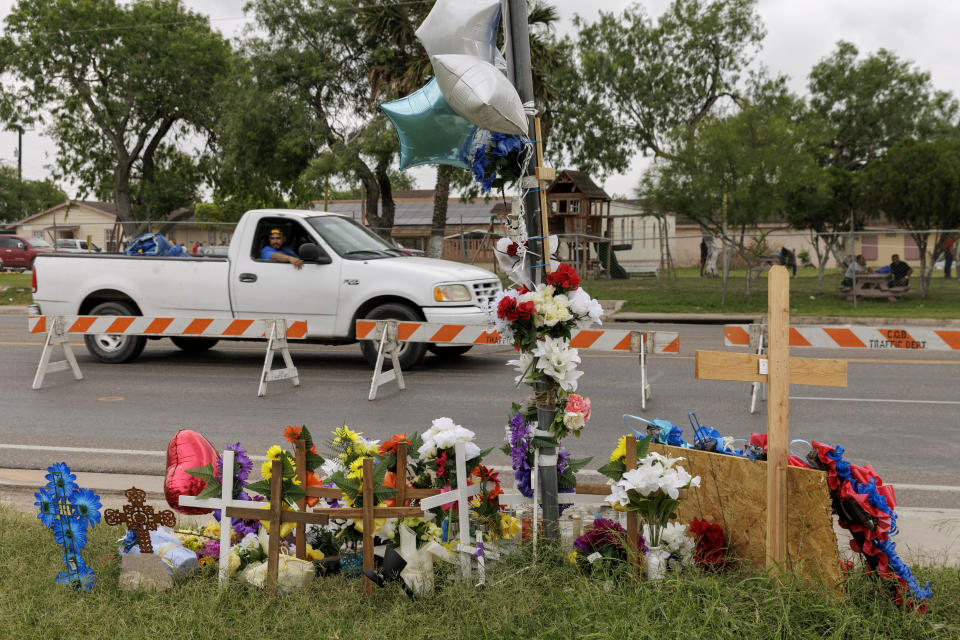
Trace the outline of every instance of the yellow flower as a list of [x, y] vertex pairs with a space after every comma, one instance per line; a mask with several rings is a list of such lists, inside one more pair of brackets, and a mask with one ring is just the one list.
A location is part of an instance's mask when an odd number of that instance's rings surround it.
[[267, 460], [262, 464], [261, 469], [261, 474], [264, 480], [270, 480], [272, 476], [272, 464], [271, 460]]
[[359, 433], [353, 431], [345, 424], [336, 428], [334, 432], [335, 436], [333, 443], [335, 445], [353, 444], [361, 441]]
[[620, 437], [618, 444], [616, 448], [611, 454], [610, 459], [613, 462], [626, 458], [626, 435]]
[[283, 451], [279, 445], [273, 445], [267, 450], [266, 457], [270, 460], [279, 460], [281, 455]]
[[238, 571], [240, 567], [241, 561], [237, 553], [230, 553], [228, 560], [228, 571], [230, 575], [234, 574]]
[[198, 562], [200, 567], [204, 567], [210, 565], [214, 563], [213, 557], [209, 556], [205, 556], [200, 558]]
[[501, 534], [504, 539], [513, 539], [521, 532], [521, 524], [520, 520], [505, 513], [500, 513], [501, 523]]
[[213, 523], [208, 525], [203, 531], [204, 535], [215, 538], [219, 538], [220, 534], [220, 527], [219, 523]]
[[349, 465], [349, 472], [346, 478], [354, 478], [362, 480], [363, 472], [363, 462], [365, 458], [358, 458]]
[[473, 498], [470, 502], [471, 506], [475, 508], [479, 508], [483, 503], [483, 496], [479, 494]]
[[576, 559], [578, 554], [579, 553], [575, 550], [568, 555], [568, 562], [575, 565], [576, 563]]
[[200, 540], [195, 536], [186, 536], [182, 542], [184, 547], [194, 552], [198, 550], [201, 545]]
[[322, 561], [325, 556], [322, 551], [318, 550], [314, 550], [311, 545], [307, 544], [306, 547], [306, 554], [307, 558], [313, 561]]

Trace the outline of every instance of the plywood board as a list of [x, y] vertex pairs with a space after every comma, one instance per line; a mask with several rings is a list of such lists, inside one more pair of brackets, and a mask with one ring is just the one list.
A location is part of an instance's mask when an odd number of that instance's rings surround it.
[[[682, 502], [677, 515], [684, 523], [698, 517], [724, 527], [729, 544], [728, 556], [741, 563], [745, 568], [763, 571], [766, 565], [766, 463], [727, 455], [653, 444], [649, 449], [669, 456], [686, 458], [681, 464], [690, 473], [701, 477], [701, 487], [690, 489], [687, 499]], [[828, 585], [837, 585], [841, 578], [838, 545], [832, 522], [831, 503], [825, 472], [791, 466], [787, 471], [787, 569]]]

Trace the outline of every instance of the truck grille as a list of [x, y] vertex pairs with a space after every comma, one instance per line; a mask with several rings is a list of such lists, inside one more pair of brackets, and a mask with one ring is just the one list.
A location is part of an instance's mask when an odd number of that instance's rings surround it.
[[474, 296], [480, 306], [490, 305], [493, 301], [495, 297], [501, 290], [501, 284], [499, 280], [487, 280], [473, 283], [473, 290]]

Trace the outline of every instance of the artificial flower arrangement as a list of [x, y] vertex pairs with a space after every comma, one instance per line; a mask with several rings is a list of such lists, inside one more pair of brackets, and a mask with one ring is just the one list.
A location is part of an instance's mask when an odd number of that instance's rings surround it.
[[722, 569], [726, 564], [727, 541], [723, 528], [716, 524], [711, 523], [703, 519], [692, 519], [688, 525], [688, 529], [695, 539], [696, 543], [693, 559], [695, 565], [704, 569], [715, 570]]
[[[598, 572], [605, 575], [609, 575], [626, 571], [627, 566], [627, 553], [626, 549], [627, 531], [618, 523], [609, 519], [597, 518], [585, 532], [574, 541], [574, 551], [569, 555], [570, 561], [582, 569], [592, 573]], [[640, 535], [638, 543], [639, 553], [643, 554], [647, 552], [644, 538]]]
[[637, 442], [638, 457], [637, 468], [627, 471], [625, 462], [626, 454], [626, 436], [623, 436], [611, 456], [611, 462], [598, 470], [610, 478], [611, 494], [606, 499], [615, 509], [639, 512], [649, 529], [648, 541], [651, 547], [661, 547], [664, 532], [670, 520], [676, 518], [676, 509], [681, 500], [680, 491], [699, 486], [701, 478], [692, 476], [676, 463], [684, 458], [674, 458], [647, 451], [650, 439], [645, 438]]
[[483, 190], [488, 193], [494, 188], [502, 191], [507, 184], [514, 185], [520, 180], [524, 166], [524, 157], [525, 143], [519, 135], [483, 131], [477, 135], [477, 147], [474, 153], [472, 164], [472, 171], [476, 182], [480, 183]]
[[[334, 430], [334, 436], [328, 445], [334, 455], [329, 458], [323, 466], [324, 476], [329, 482], [344, 493], [343, 501], [348, 507], [363, 507], [363, 462], [367, 459], [374, 460], [374, 505], [380, 505], [396, 494], [395, 488], [384, 486], [385, 477], [389, 469], [378, 456], [380, 445], [380, 441], [364, 437], [362, 433], [351, 429], [346, 425], [342, 425]], [[335, 522], [340, 528], [337, 534], [341, 541], [350, 544], [354, 549], [363, 536], [363, 522], [353, 519], [343, 519]], [[378, 529], [384, 519], [376, 519]]]
[[[536, 448], [546, 446], [558, 446], [561, 435], [552, 426], [551, 430], [556, 439], [533, 435], [536, 428], [536, 408], [531, 399], [521, 404], [513, 403], [513, 414], [506, 428], [506, 444], [500, 449], [506, 454], [510, 456], [518, 491], [527, 498], [533, 498], [532, 477]], [[571, 459], [570, 451], [559, 450], [557, 463], [558, 489], [560, 493], [570, 493], [576, 491], [576, 473], [592, 460], [592, 458]], [[575, 398], [574, 405], [579, 408], [585, 407], [585, 414], [577, 414], [576, 421], [582, 426], [589, 417], [589, 400], [571, 393], [567, 398], [567, 406], [571, 405], [570, 398]], [[565, 420], [566, 410], [562, 414], [558, 411], [554, 423]]]
[[500, 506], [499, 497], [503, 492], [499, 479], [499, 473], [479, 463], [470, 472], [468, 480], [469, 484], [481, 483], [481, 492], [474, 496], [471, 502], [472, 510], [487, 535], [494, 540], [499, 539], [502, 533], [501, 511], [504, 507]]

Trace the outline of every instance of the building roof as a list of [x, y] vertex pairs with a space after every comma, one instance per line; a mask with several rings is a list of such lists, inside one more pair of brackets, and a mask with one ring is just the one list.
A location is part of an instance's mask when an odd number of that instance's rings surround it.
[[112, 202], [86, 201], [68, 200], [68, 201], [58, 204], [46, 210], [31, 215], [25, 218], [9, 224], [9, 227], [21, 225], [60, 209], [63, 209], [69, 206], [82, 206], [97, 213], [99, 213], [112, 219], [116, 219], [117, 209], [116, 204]]
[[581, 193], [591, 199], [601, 199], [607, 201], [611, 200], [610, 196], [600, 187], [593, 181], [587, 173], [573, 170], [566, 169], [559, 172], [558, 178], [565, 175], [570, 179]]

